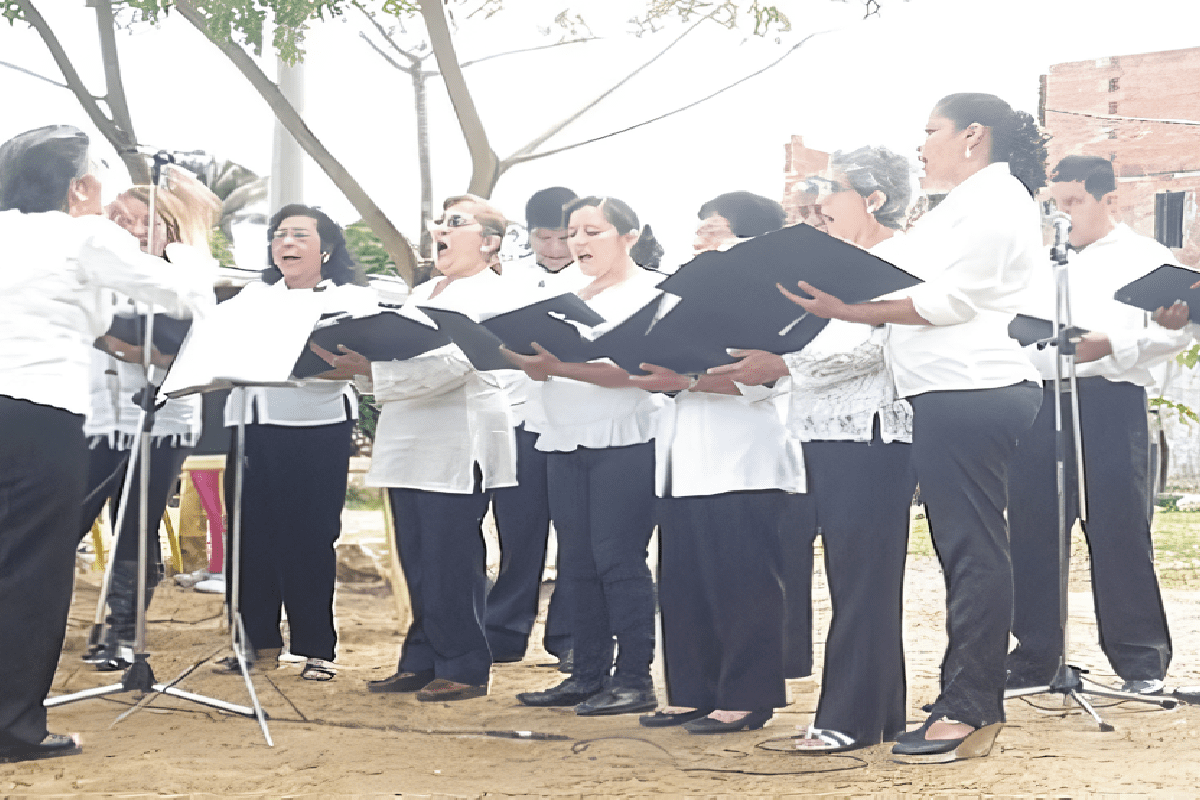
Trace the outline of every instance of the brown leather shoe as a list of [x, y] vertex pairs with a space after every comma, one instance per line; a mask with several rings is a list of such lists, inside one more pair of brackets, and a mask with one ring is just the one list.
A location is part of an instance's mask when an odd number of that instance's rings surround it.
[[467, 699], [487, 695], [487, 685], [474, 685], [452, 681], [445, 679], [436, 679], [424, 686], [416, 695], [418, 701], [447, 701]]
[[374, 693], [401, 693], [418, 691], [435, 679], [433, 670], [416, 672], [398, 672], [384, 679], [368, 681], [367, 686], [368, 691]]

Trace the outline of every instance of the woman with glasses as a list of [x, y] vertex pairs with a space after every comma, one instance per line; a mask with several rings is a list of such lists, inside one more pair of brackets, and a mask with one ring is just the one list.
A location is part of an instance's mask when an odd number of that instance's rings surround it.
[[[451, 344], [402, 361], [368, 362], [358, 354], [328, 355], [335, 367], [371, 377], [371, 391], [382, 407], [366, 484], [388, 488], [401, 563], [407, 583], [413, 617], [402, 646], [395, 674], [368, 684], [369, 691], [380, 693], [414, 693], [419, 701], [452, 701], [486, 695], [492, 658], [482, 625], [486, 590], [485, 549], [481, 526], [494, 488], [516, 486], [516, 450], [505, 375], [475, 370], [459, 347]], [[500, 211], [481, 198], [466, 194], [445, 200], [443, 215], [431, 224], [438, 276], [415, 287], [400, 312], [428, 322], [419, 307], [435, 307], [461, 312], [478, 321], [522, 305], [495, 268], [507, 221]]]
[[[883, 357], [884, 328], [833, 320], [803, 351], [781, 356], [759, 351], [745, 352], [742, 362], [712, 370], [742, 380], [790, 378], [788, 430], [802, 440], [809, 490], [795, 499], [803, 538], [809, 542], [821, 534], [833, 614], [825, 649], [821, 694], [814, 721], [795, 746], [803, 753], [825, 753], [860, 748], [892, 739], [904, 730], [906, 706], [901, 616], [902, 587], [911, 503], [916, 483], [909, 464], [911, 409], [896, 393]], [[827, 173], [808, 180], [802, 191], [814, 197], [810, 225], [886, 259], [896, 248], [911, 193], [909, 161], [879, 146], [834, 153]]]

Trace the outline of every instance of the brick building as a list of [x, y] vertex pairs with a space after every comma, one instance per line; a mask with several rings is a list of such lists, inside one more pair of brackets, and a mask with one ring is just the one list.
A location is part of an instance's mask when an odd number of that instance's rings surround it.
[[810, 149], [805, 146], [801, 136], [793, 135], [789, 142], [785, 143], [784, 183], [783, 196], [781, 201], [785, 211], [787, 224], [791, 225], [800, 221], [799, 207], [801, 203], [801, 197], [797, 191], [797, 185], [806, 177], [821, 173], [828, 165], [829, 153]]
[[1051, 166], [1065, 155], [1096, 155], [1112, 160], [1118, 179], [1119, 216], [1137, 232], [1155, 237], [1175, 250], [1181, 262], [1194, 267], [1200, 265], [1200, 225], [1197, 218], [1197, 193], [1200, 189], [1200, 123], [1200, 53], [1200, 48], [1131, 55], [1110, 56], [1093, 60], [1052, 65], [1042, 80], [1039, 109], [1042, 124], [1053, 137], [1049, 144]]
[[[1048, 146], [1051, 166], [1067, 154], [1100, 156], [1112, 160], [1117, 177], [1118, 217], [1139, 233], [1156, 238], [1173, 249], [1181, 263], [1200, 268], [1200, 220], [1197, 212], [1200, 193], [1200, 118], [1200, 47], [1052, 65], [1042, 78], [1039, 109], [1042, 124], [1053, 137]], [[1200, 488], [1200, 436], [1195, 425], [1183, 425], [1173, 412], [1161, 415], [1171, 450], [1170, 484]], [[1164, 396], [1200, 410], [1200, 372], [1171, 365]]]

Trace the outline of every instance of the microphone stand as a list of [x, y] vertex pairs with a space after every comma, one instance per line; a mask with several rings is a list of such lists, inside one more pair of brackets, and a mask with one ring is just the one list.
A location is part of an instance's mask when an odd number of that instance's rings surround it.
[[[151, 381], [154, 316], [153, 304], [146, 304], [142, 364], [145, 371], [146, 385], [139, 397], [139, 423], [125, 468], [125, 479], [115, 526], [116, 537], [121, 535], [127, 510], [127, 502], [135, 471], [139, 478], [137, 579], [134, 602], [136, 612], [135, 639], [131, 662], [119, 683], [48, 698], [43, 702], [47, 708], [87, 699], [135, 690], [144, 695], [152, 692], [169, 695], [247, 717], [258, 716], [269, 744], [273, 744], [262, 720], [264, 715], [251, 688], [255, 708], [241, 706], [179, 689], [156, 681], [146, 651], [146, 589], [150, 528], [148, 517], [148, 500], [152, 429], [154, 424], [156, 389]], [[149, 195], [149, 253], [156, 250], [155, 232], [157, 217], [156, 198], [163, 165], [175, 160], [170, 154], [160, 150], [155, 156]], [[104, 578], [95, 622], [89, 637], [89, 645], [99, 645], [104, 629], [104, 609], [107, 603], [116, 556], [115, 545]], [[157, 519], [153, 531], [157, 535]]]
[[1069, 447], [1063, 417], [1062, 397], [1064, 379], [1069, 385], [1071, 418], [1078, 487], [1079, 520], [1086, 521], [1087, 500], [1076, 370], [1076, 343], [1085, 331], [1072, 325], [1067, 266], [1067, 242], [1071, 220], [1064, 213], [1054, 216], [1055, 244], [1051, 251], [1055, 291], [1053, 322], [1055, 336], [1036, 342], [1038, 349], [1056, 347], [1054, 388], [1055, 416], [1055, 468], [1058, 508], [1059, 582], [1059, 621], [1062, 644], [1056, 673], [1048, 685], [1005, 690], [1004, 699], [1041, 694], [1062, 694], [1064, 706], [1073, 701], [1093, 718], [1102, 732], [1111, 732], [1115, 728], [1103, 719], [1084, 695], [1152, 704], [1165, 709], [1175, 708], [1179, 701], [1172, 698], [1117, 691], [1083, 678], [1084, 670], [1067, 663], [1071, 532], [1068, 526], [1066, 469]]

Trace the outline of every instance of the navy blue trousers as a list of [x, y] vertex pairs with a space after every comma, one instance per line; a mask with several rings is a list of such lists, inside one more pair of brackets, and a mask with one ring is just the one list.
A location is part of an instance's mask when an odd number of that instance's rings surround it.
[[[559, 539], [559, 579], [568, 590], [573, 610], [575, 678], [586, 683], [598, 683], [611, 674], [614, 683], [632, 688], [648, 688], [655, 641], [654, 627], [655, 603], [653, 582], [648, 564], [648, 544], [655, 522], [655, 461], [654, 442], [626, 446], [550, 453], [549, 487], [552, 516]], [[614, 667], [613, 637], [620, 651]]]
[[[1100, 645], [1117, 674], [1125, 680], [1163, 679], [1171, 659], [1172, 647], [1154, 564], [1150, 513], [1149, 445], [1145, 390], [1135, 385], [1094, 377], [1077, 380], [1087, 497], [1087, 521], [1082, 524], [1091, 556], [1092, 586]], [[1009, 484], [1010, 522], [1015, 589], [1013, 632], [1021, 644], [1009, 657], [1009, 668], [1026, 683], [1041, 684], [1053, 677], [1062, 653], [1063, 640], [1060, 625], [1060, 568], [1057, 492], [1055, 471], [1054, 391], [1047, 387], [1042, 408], [1031, 430], [1019, 440]], [[1080, 515], [1070, 394], [1064, 394], [1062, 406], [1068, 453], [1065, 466], [1068, 532]]]
[[434, 671], [435, 677], [473, 685], [487, 685], [492, 659], [483, 628], [486, 579], [482, 523], [491, 495], [477, 489], [473, 494], [456, 494], [392, 487], [389, 492], [395, 524], [397, 547], [408, 588], [413, 618], [401, 649], [398, 672]]
[[[487, 597], [485, 631], [494, 659], [498, 661], [518, 661], [524, 656], [536, 616], [550, 525], [550, 510], [547, 483], [547, 454], [533, 447], [539, 434], [526, 430], [523, 425], [516, 428], [518, 486], [497, 489], [493, 492], [492, 505], [500, 543], [500, 572]], [[559, 581], [551, 597], [543, 642], [548, 653], [561, 656], [571, 649], [567, 593]]]
[[71, 599], [80, 513], [86, 478], [86, 446], [82, 431], [83, 417], [63, 410], [0, 395], [0, 653], [0, 748], [41, 743], [47, 734], [45, 700], [51, 686], [63, 643]]
[[790, 496], [782, 491], [748, 491], [696, 497], [664, 498], [659, 505], [660, 546], [659, 591], [668, 694], [672, 706], [712, 709], [752, 711], [781, 707], [787, 704], [784, 668], [784, 600], [782, 539], [792, 528]]

